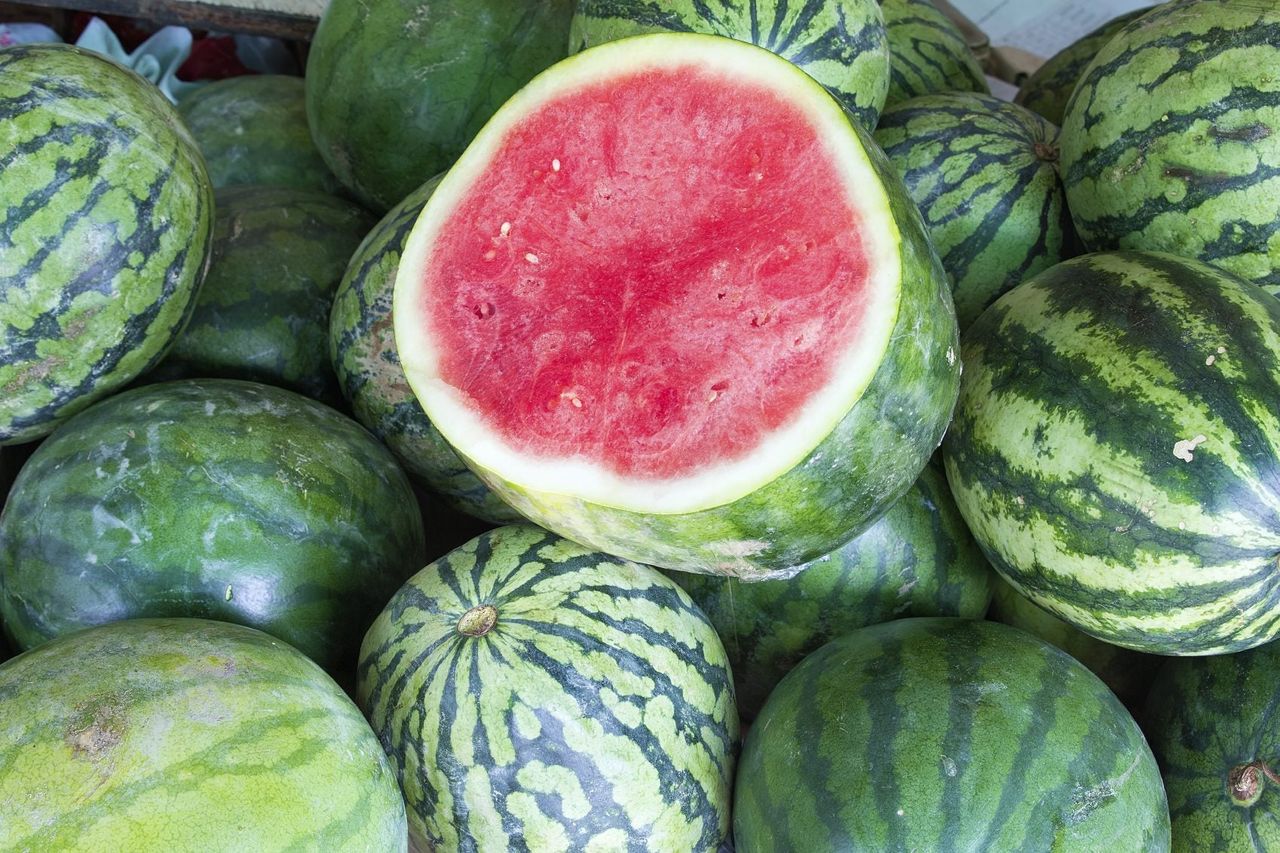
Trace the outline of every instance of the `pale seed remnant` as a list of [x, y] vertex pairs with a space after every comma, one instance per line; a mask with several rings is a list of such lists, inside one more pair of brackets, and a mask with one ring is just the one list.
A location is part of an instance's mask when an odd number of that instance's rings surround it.
[[552, 169], [556, 172], [560, 171], [561, 167], [561, 162], [557, 159], [552, 159]]
[[484, 254], [484, 259], [490, 261], [496, 259], [496, 251], [491, 249]]
[[500, 235], [504, 237], [508, 236], [510, 232], [512, 227], [510, 222], [503, 222], [500, 227]]
[[531, 253], [527, 253], [525, 256], [526, 261], [532, 264], [538, 264], [540, 261], [539, 257], [535, 254]]
[[1181, 440], [1175, 443], [1173, 450], [1173, 456], [1186, 462], [1191, 462], [1194, 457], [1193, 451], [1201, 444], [1208, 440], [1204, 435], [1198, 435], [1193, 438], [1188, 440]]

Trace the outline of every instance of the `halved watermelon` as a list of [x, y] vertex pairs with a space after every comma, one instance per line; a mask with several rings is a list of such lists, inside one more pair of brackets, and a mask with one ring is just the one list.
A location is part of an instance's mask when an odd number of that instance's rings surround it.
[[666, 568], [755, 577], [783, 571], [830, 551], [864, 528], [910, 486], [939, 442], [957, 396], [959, 371], [956, 321], [946, 280], [906, 192], [877, 148], [824, 89], [790, 63], [761, 48], [721, 37], [659, 33], [622, 40], [580, 53], [543, 73], [503, 106], [445, 177], [414, 226], [398, 271], [394, 301], [396, 342], [408, 380], [433, 423], [487, 484], [523, 514], [555, 532], [599, 550]]

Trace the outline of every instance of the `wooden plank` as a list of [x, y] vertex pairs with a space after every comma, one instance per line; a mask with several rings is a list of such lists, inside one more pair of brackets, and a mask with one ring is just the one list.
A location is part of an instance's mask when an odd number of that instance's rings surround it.
[[237, 34], [263, 35], [305, 41], [311, 37], [328, 0], [212, 0], [206, 3], [199, 0], [69, 0], [23, 0], [29, 4], [57, 8], [72, 7], [76, 10], [136, 18], [162, 25], [179, 25], [191, 28]]

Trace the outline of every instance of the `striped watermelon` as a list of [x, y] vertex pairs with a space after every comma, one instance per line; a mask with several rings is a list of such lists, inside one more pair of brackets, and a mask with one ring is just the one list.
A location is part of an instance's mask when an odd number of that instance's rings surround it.
[[360, 638], [387, 599], [424, 560], [424, 532], [410, 484], [389, 453], [357, 424], [327, 407], [280, 388], [231, 380], [189, 380], [145, 386], [115, 395], [67, 421], [34, 453], [21, 472], [0, 519], [0, 615], [14, 639], [24, 648], [89, 625], [142, 616], [200, 616], [251, 625], [286, 641], [334, 672], [353, 665]]
[[0, 845], [15, 851], [85, 850], [166, 853], [177, 850], [274, 851], [281, 850], [406, 851], [406, 816], [391, 769], [360, 711], [325, 673], [291, 647], [256, 630], [220, 622], [177, 619], [125, 621], [57, 640], [0, 666]]
[[335, 294], [329, 325], [329, 352], [343, 396], [351, 406], [354, 416], [390, 448], [406, 471], [461, 512], [498, 524], [521, 520], [520, 516], [485, 486], [461, 460], [424, 413], [405, 378], [395, 346], [391, 312], [394, 283], [405, 241], [424, 204], [439, 183], [439, 177], [429, 180], [390, 211], [367, 236], [353, 254]]
[[965, 333], [961, 398], [944, 447], [947, 473], [956, 501], [972, 532], [1000, 573], [1033, 601], [1091, 635], [1122, 646], [1165, 654], [1208, 654], [1246, 649], [1280, 635], [1280, 432], [1280, 301], [1241, 279], [1198, 261], [1151, 253], [1121, 252], [1089, 255], [1059, 264], [1003, 296]]
[[252, 185], [282, 186], [333, 194], [341, 191], [341, 185], [326, 165], [312, 142], [306, 114], [304, 81], [299, 77], [269, 74], [254, 74], [213, 81], [192, 90], [178, 104], [178, 110], [203, 153], [213, 186]]
[[1280, 700], [1280, 644], [1273, 643], [1244, 653], [1203, 658], [1187, 658], [1170, 661], [1162, 668], [1148, 697], [1144, 725], [1164, 777], [1172, 818], [1173, 849], [1190, 853], [1229, 853], [1280, 849]]
[[565, 55], [573, 0], [402, 0], [370, 3], [365, 0], [333, 0], [327, 3], [310, 45], [306, 70], [306, 106], [312, 137], [324, 160], [344, 186], [372, 210], [387, 211], [426, 180], [448, 167], [497, 108], [532, 77]]
[[963, 330], [1004, 291], [1068, 256], [1072, 227], [1057, 169], [1057, 128], [1027, 110], [985, 94], [949, 93], [925, 96], [900, 103], [884, 112], [875, 134], [921, 212], [951, 282], [959, 326]]
[[990, 599], [994, 573], [968, 532], [939, 469], [927, 465], [917, 482], [874, 525], [837, 550], [801, 567], [792, 578], [745, 583], [736, 579], [677, 572], [670, 573], [708, 617], [723, 640], [734, 677], [740, 717], [752, 720], [779, 680], [805, 656], [833, 638], [868, 625], [909, 616], [946, 616], [983, 617]]
[[649, 0], [578, 0], [570, 34], [570, 52], [576, 52], [624, 37], [663, 31], [697, 33], [724, 36], [762, 46], [793, 62], [828, 89], [867, 130], [874, 128], [890, 86], [890, 54], [884, 16], [877, 0], [804, 0], [793, 4], [784, 0], [750, 0], [747, 4], [730, 0], [666, 0], [660, 4]]
[[1055, 125], [1061, 125], [1067, 103], [1084, 71], [1097, 54], [1124, 26], [1147, 12], [1152, 7], [1144, 7], [1109, 20], [1053, 55], [1022, 83], [1014, 102], [1040, 115]]
[[947, 92], [974, 92], [989, 94], [989, 89], [984, 72], [957, 26], [929, 0], [880, 0], [887, 35], [890, 57], [890, 82], [884, 109], [918, 96]]
[[1142, 707], [1161, 659], [1104, 642], [1084, 633], [1041, 608], [1019, 593], [997, 574], [993, 584], [994, 588], [988, 618], [1023, 630], [1065, 651], [1088, 668], [1104, 682], [1130, 710], [1136, 711]]
[[766, 851], [1168, 851], [1169, 819], [1159, 770], [1137, 724], [1109, 690], [1087, 669], [1059, 650], [1023, 632], [991, 622], [938, 617], [900, 620], [865, 628], [837, 639], [810, 655], [780, 683], [746, 738], [736, 779], [734, 833], [738, 853]]
[[334, 295], [350, 257], [373, 223], [369, 214], [355, 204], [318, 191], [275, 186], [238, 186], [218, 189], [212, 262], [191, 320], [152, 378], [207, 377], [235, 378], [275, 384], [330, 403], [339, 403], [342, 397], [328, 356], [328, 326]]
[[1078, 232], [1090, 250], [1129, 249], [1169, 252], [1209, 262], [1280, 293], [1280, 85], [1276, 85], [1280, 56], [1280, 6], [1273, 0], [1181, 0], [1161, 5], [1126, 27], [1102, 48], [1085, 73], [1066, 108], [1061, 137], [1063, 173], [1069, 206]]
[[919, 475], [949, 420], [960, 369], [954, 311], [947, 283], [914, 206], [875, 143], [813, 79], [766, 50], [731, 39], [684, 33], [659, 33], [620, 40], [582, 52], [549, 69], [504, 106], [443, 179], [414, 226], [398, 270], [393, 305], [396, 345], [407, 379], [431, 420], [480, 478], [526, 518], [598, 550], [664, 568], [758, 578], [783, 573], [833, 550], [873, 522]]
[[30, 441], [51, 431], [57, 422], [123, 386], [156, 363], [189, 317], [210, 251], [213, 194], [201, 156], [174, 109], [156, 87], [126, 69], [95, 54], [64, 45], [19, 45], [0, 50], [0, 303], [0, 444]]
[[357, 698], [390, 756], [407, 801], [411, 836], [419, 847], [430, 850], [712, 851], [728, 836], [730, 787], [738, 732], [731, 677], [721, 643], [708, 621], [678, 586], [652, 569], [593, 552], [528, 524], [491, 530], [425, 568], [394, 596], [366, 636], [361, 652]]

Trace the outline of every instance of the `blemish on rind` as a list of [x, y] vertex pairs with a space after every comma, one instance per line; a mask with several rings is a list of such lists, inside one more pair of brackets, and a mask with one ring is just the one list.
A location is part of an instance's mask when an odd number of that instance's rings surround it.
[[945, 354], [949, 365], [954, 365], [956, 360], [956, 356], [952, 347], [948, 347]]
[[1203, 435], [1198, 435], [1191, 439], [1176, 442], [1173, 449], [1173, 455], [1177, 458], [1189, 463], [1193, 460], [1194, 456], [1193, 452], [1198, 446], [1207, 441], [1207, 438]]

